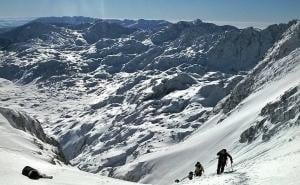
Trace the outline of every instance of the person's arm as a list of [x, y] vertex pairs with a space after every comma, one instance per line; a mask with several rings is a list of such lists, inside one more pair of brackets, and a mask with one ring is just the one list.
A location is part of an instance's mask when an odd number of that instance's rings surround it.
[[233, 160], [231, 155], [227, 153], [227, 155], [230, 159], [232, 165], [233, 161]]

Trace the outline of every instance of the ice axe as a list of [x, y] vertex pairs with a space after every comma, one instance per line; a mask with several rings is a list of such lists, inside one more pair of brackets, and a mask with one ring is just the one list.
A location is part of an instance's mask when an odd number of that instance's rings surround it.
[[188, 175], [184, 177], [180, 180], [176, 179], [175, 182], [176, 183], [178, 183], [182, 181], [187, 178], [189, 178], [189, 180], [192, 180], [194, 175], [194, 174], [191, 170]]
[[189, 176], [186, 176], [181, 179], [180, 180], [178, 179], [175, 180], [175, 183], [178, 183], [182, 181], [188, 177]]

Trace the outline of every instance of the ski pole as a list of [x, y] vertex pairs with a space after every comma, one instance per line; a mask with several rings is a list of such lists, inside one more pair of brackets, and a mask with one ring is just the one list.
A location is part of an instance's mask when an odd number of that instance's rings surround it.
[[189, 176], [186, 176], [181, 179], [180, 180], [176, 179], [175, 182], [176, 183], [178, 183], [182, 181], [188, 177]]
[[186, 176], [184, 177], [179, 181], [182, 181], [188, 177], [189, 176]]

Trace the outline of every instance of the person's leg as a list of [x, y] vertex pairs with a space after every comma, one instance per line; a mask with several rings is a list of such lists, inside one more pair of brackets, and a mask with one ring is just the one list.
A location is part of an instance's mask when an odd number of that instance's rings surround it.
[[53, 176], [48, 176], [46, 175], [41, 178], [52, 179], [53, 179]]
[[221, 165], [221, 173], [225, 172], [224, 171], [225, 165], [223, 162]]
[[220, 161], [218, 161], [217, 172], [217, 174], [221, 174], [221, 165]]
[[41, 178], [53, 179], [53, 176], [49, 176], [45, 174], [40, 174]]
[[38, 171], [36, 170], [32, 170], [28, 173], [28, 177], [31, 179], [37, 179], [41, 178], [41, 177]]
[[201, 176], [201, 171], [198, 169], [196, 169], [195, 172], [195, 176]]

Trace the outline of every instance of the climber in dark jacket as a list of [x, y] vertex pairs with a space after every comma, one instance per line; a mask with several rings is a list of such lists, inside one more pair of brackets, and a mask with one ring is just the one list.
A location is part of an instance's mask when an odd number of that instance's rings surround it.
[[194, 171], [195, 175], [196, 176], [202, 176], [202, 173], [204, 173], [204, 169], [200, 162], [197, 162], [195, 166], [195, 173]]
[[190, 173], [189, 171], [188, 178], [190, 180], [192, 180], [194, 175], [195, 174], [191, 171]]
[[52, 176], [48, 176], [39, 172], [39, 171], [29, 166], [25, 166], [22, 171], [22, 173], [23, 175], [28, 177], [28, 178], [36, 180], [42, 178], [46, 178], [50, 179], [54, 178]]
[[227, 153], [226, 149], [223, 149], [217, 153], [218, 157], [218, 161], [217, 174], [220, 174], [224, 172], [224, 169], [227, 163], [228, 156], [230, 159], [232, 165], [233, 161], [233, 160], [231, 155]]

